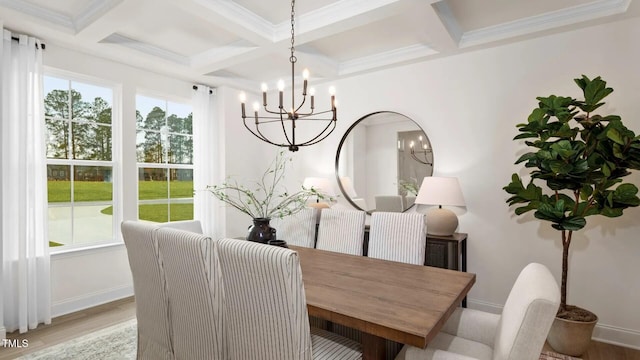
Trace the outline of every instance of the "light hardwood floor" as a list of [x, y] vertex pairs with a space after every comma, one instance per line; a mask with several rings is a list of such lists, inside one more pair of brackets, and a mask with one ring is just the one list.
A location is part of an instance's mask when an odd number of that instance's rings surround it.
[[[24, 334], [12, 333], [6, 336], [10, 339], [28, 339], [28, 347], [18, 348], [0, 348], [0, 360], [9, 360], [74, 338], [130, 319], [135, 318], [135, 306], [134, 299], [128, 298], [53, 319], [52, 325], [41, 326]], [[640, 351], [594, 341], [586, 354], [581, 357], [585, 360], [640, 360]], [[549, 351], [548, 346], [544, 348]]]

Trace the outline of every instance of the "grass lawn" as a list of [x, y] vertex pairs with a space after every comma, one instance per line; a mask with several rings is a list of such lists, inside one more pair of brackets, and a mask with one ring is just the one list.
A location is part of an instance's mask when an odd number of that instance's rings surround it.
[[[152, 199], [160, 199], [167, 198], [168, 190], [168, 186], [171, 192], [170, 198], [188, 198], [193, 197], [193, 181], [172, 181], [168, 184], [164, 181], [138, 181], [139, 199], [143, 200]], [[108, 201], [112, 200], [112, 183], [107, 182], [89, 181], [74, 181], [74, 201]], [[48, 202], [71, 202], [71, 185], [70, 181], [48, 181]]]
[[[139, 206], [139, 220], [146, 220], [156, 222], [167, 222], [168, 216], [168, 208], [166, 204], [144, 204]], [[186, 204], [180, 203], [178, 204], [171, 204], [170, 207], [171, 216], [170, 221], [190, 220], [193, 219], [193, 204]], [[101, 211], [102, 214], [112, 215], [114, 209], [110, 206]]]

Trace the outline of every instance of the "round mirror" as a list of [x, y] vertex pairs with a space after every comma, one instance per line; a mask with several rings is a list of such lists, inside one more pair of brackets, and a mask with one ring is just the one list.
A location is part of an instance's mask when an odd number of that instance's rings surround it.
[[375, 211], [405, 211], [412, 206], [423, 178], [433, 174], [433, 155], [430, 142], [423, 130], [411, 119], [399, 113], [387, 111], [381, 111], [365, 115], [359, 119], [346, 131], [339, 144], [336, 155], [335, 168], [337, 181], [343, 195], [353, 207], [369, 212]]

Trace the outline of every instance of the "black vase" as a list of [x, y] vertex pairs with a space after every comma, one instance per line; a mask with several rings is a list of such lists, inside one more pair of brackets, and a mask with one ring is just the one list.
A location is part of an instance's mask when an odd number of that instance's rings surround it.
[[251, 241], [258, 242], [266, 244], [271, 240], [276, 240], [276, 229], [272, 228], [269, 224], [271, 218], [253, 218], [253, 225], [250, 229], [249, 233], [246, 240]]

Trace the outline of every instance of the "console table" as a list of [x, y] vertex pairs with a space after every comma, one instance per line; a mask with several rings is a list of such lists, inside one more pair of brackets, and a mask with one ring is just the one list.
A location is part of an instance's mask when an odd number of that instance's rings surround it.
[[[467, 233], [455, 233], [450, 236], [444, 236], [427, 234], [426, 254], [425, 259], [425, 265], [467, 272]], [[466, 308], [466, 296], [462, 302], [462, 306]]]
[[467, 251], [466, 247], [467, 233], [455, 233], [450, 236], [444, 236], [427, 234], [427, 248], [425, 260], [425, 265], [456, 270], [466, 272], [467, 268]]

